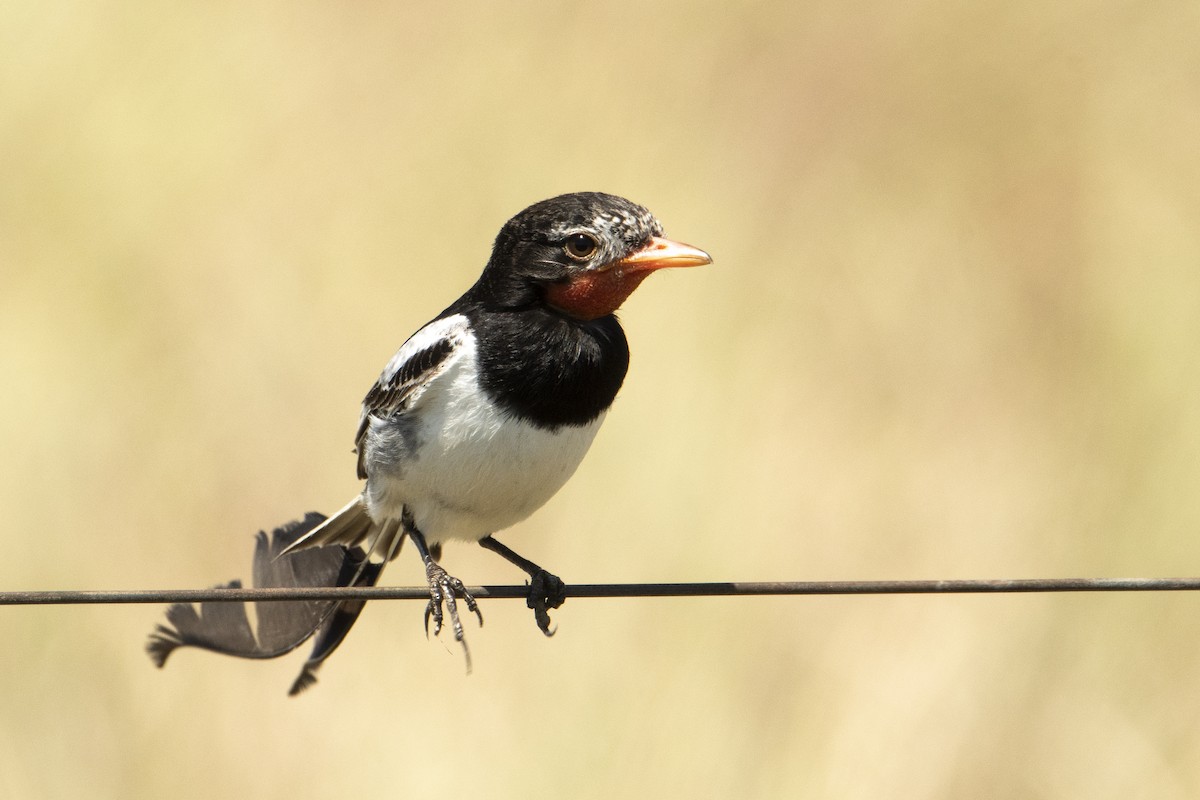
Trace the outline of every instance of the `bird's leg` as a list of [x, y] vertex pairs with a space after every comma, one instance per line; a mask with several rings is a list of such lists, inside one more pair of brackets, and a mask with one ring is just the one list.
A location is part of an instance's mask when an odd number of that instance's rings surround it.
[[450, 575], [434, 560], [423, 534], [414, 527], [409, 527], [408, 534], [424, 563], [431, 598], [427, 605], [425, 613], [425, 628], [428, 637], [430, 618], [434, 623], [433, 636], [439, 635], [443, 621], [443, 604], [449, 617], [455, 640], [462, 645], [467, 662], [468, 673], [471, 667], [470, 653], [465, 640], [464, 631], [457, 609], [456, 596], [462, 598], [470, 611], [475, 613], [482, 627], [483, 621], [482, 615], [474, 598], [467, 590], [461, 580]]
[[550, 629], [549, 609], [561, 607], [566, 598], [566, 587], [562, 580], [535, 563], [521, 556], [489, 535], [480, 540], [481, 546], [497, 554], [526, 572], [530, 577], [530, 590], [527, 599], [527, 607], [533, 610], [539, 628], [546, 636], [552, 636], [556, 629]]

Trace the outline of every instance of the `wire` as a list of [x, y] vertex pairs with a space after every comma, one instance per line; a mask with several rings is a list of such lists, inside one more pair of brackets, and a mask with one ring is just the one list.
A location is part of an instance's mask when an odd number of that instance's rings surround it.
[[[1200, 591], [1200, 578], [1050, 578], [1046, 579], [912, 580], [668, 583], [599, 584], [568, 584], [565, 595], [576, 598], [729, 596], [945, 594]], [[429, 599], [428, 587], [317, 587], [313, 588], [217, 588], [197, 590], [0, 591], [0, 605], [150, 604], [211, 602]], [[467, 590], [477, 598], [527, 598], [528, 586], [470, 586]]]

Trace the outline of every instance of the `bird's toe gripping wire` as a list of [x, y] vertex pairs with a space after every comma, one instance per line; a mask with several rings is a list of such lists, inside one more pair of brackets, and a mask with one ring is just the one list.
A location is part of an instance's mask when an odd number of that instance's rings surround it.
[[482, 614], [475, 599], [459, 579], [448, 574], [444, 568], [434, 560], [425, 541], [424, 536], [411, 528], [409, 535], [424, 561], [430, 597], [425, 610], [424, 620], [426, 635], [429, 636], [429, 622], [433, 620], [433, 636], [438, 636], [442, 630], [444, 619], [448, 616], [455, 639], [463, 648], [468, 674], [471, 669], [470, 651], [465, 639], [464, 629], [459, 615], [457, 600], [462, 599], [469, 611], [475, 613], [481, 627], [483, 623]]
[[497, 554], [526, 572], [530, 577], [527, 607], [534, 611], [537, 625], [546, 636], [554, 635], [556, 628], [550, 628], [551, 622], [548, 611], [560, 607], [566, 600], [566, 585], [560, 578], [520, 555], [489, 535], [480, 540], [480, 546]]
[[552, 608], [556, 609], [564, 603], [566, 598], [566, 590], [565, 583], [557, 576], [543, 569], [530, 574], [529, 593], [526, 606], [534, 611], [536, 623], [541, 631], [547, 636], [553, 636], [557, 628], [550, 628], [551, 621], [548, 611]]

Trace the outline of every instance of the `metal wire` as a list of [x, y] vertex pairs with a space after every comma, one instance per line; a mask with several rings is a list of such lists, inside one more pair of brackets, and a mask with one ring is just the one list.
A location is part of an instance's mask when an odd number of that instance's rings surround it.
[[[575, 598], [820, 595], [970, 594], [1076, 592], [1151, 592], [1200, 590], [1200, 578], [1050, 578], [1046, 579], [914, 580], [667, 583], [599, 584], [575, 584], [566, 586], [566, 596]], [[428, 587], [318, 587], [314, 588], [216, 588], [196, 590], [0, 591], [0, 605], [152, 604], [173, 603], [318, 600], [429, 600]], [[502, 585], [467, 587], [476, 598], [527, 598], [527, 586]]]

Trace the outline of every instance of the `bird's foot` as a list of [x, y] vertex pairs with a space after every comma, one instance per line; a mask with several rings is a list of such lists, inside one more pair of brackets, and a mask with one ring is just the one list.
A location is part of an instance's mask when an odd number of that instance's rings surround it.
[[466, 655], [468, 672], [471, 666], [469, 650], [465, 641], [464, 630], [458, 612], [456, 598], [461, 598], [465, 603], [469, 611], [475, 613], [482, 627], [483, 619], [475, 599], [467, 590], [461, 580], [450, 575], [435, 561], [430, 560], [425, 565], [431, 600], [426, 605], [425, 618], [426, 635], [429, 636], [429, 624], [431, 617], [434, 624], [433, 635], [438, 637], [443, 625], [443, 605], [449, 618], [455, 640], [461, 644]]
[[547, 636], [553, 636], [557, 628], [550, 628], [551, 619], [548, 613], [548, 609], [560, 607], [566, 600], [566, 588], [564, 582], [558, 577], [543, 569], [539, 569], [531, 575], [527, 600], [527, 607], [533, 610], [538, 627]]

